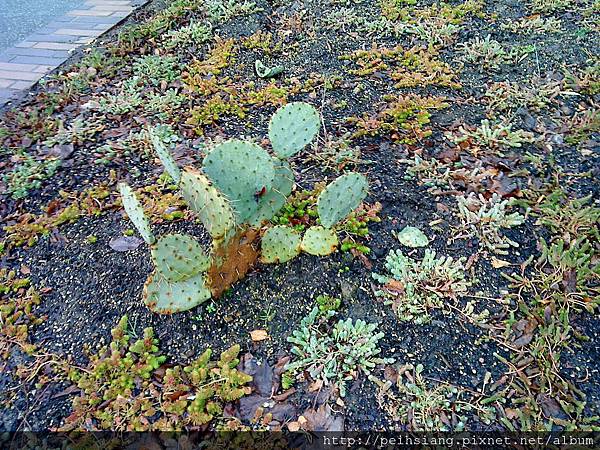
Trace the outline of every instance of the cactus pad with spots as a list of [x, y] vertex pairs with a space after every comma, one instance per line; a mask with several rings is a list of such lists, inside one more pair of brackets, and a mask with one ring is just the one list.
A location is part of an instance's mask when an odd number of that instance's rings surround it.
[[161, 140], [156, 134], [152, 128], [150, 128], [149, 133], [151, 142], [155, 151], [157, 155], [161, 161], [166, 171], [174, 181], [177, 184], [179, 184], [181, 176], [181, 172], [169, 150]]
[[192, 236], [177, 234], [161, 236], [151, 250], [152, 257], [155, 265], [157, 274], [171, 282], [184, 280], [200, 273], [208, 270], [210, 266], [210, 259], [205, 253], [200, 244]]
[[194, 210], [213, 239], [220, 239], [235, 225], [233, 211], [227, 199], [215, 188], [207, 177], [198, 171], [192, 168], [187, 168], [182, 172], [181, 183], [181, 191], [184, 198], [193, 211]]
[[318, 198], [317, 205], [318, 212], [322, 225], [327, 228], [331, 228], [346, 217], [361, 204], [367, 194], [368, 188], [368, 183], [365, 176], [354, 172], [350, 172], [339, 177], [327, 186], [321, 193]]
[[287, 200], [287, 197], [291, 194], [294, 182], [294, 175], [288, 162], [286, 161], [277, 160], [274, 162], [275, 176], [271, 189], [265, 190], [264, 194], [256, 198], [258, 205], [258, 209], [248, 220], [251, 226], [256, 226], [260, 225], [262, 221], [272, 219], [281, 209]]
[[274, 151], [281, 158], [288, 158], [302, 150], [316, 137], [320, 129], [320, 117], [319, 113], [312, 105], [301, 102], [294, 102], [286, 105], [277, 110], [269, 124], [269, 136]]
[[136, 228], [146, 243], [150, 245], [154, 243], [156, 240], [150, 228], [150, 224], [138, 199], [131, 187], [125, 183], [120, 183], [118, 186], [122, 199], [123, 206], [129, 218]]
[[300, 252], [301, 236], [290, 227], [280, 225], [271, 228], [267, 230], [262, 239], [261, 250], [261, 262], [266, 263], [284, 263], [296, 257]]
[[211, 291], [206, 287], [205, 274], [201, 273], [182, 281], [170, 282], [155, 272], [148, 277], [144, 287], [143, 295], [145, 304], [153, 311], [160, 314], [171, 314], [188, 310], [206, 301], [211, 298]]
[[217, 145], [203, 160], [203, 169], [206, 174], [231, 203], [234, 210], [238, 224], [245, 223], [256, 214], [259, 208], [257, 196], [263, 192], [270, 190], [273, 186], [275, 175], [275, 170], [272, 157], [262, 148], [254, 143], [233, 139]]
[[321, 226], [313, 226], [307, 230], [302, 240], [301, 246], [301, 250], [312, 255], [321, 256], [325, 256], [335, 252], [338, 245], [338, 239], [335, 231]]

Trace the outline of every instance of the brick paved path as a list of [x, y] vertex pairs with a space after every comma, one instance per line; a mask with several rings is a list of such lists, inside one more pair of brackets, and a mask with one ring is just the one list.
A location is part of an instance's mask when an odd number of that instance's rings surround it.
[[88, 0], [78, 9], [72, 10], [62, 17], [56, 19], [45, 27], [14, 46], [0, 53], [0, 107], [7, 102], [32, 86], [46, 74], [60, 65], [70, 56], [72, 51], [82, 45], [88, 44], [128, 16], [134, 9], [136, 5], [143, 3], [138, 0]]

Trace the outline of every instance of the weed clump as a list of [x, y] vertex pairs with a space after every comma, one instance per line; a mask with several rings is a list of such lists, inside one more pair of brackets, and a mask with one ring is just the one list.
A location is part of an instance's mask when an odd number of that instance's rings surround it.
[[314, 381], [327, 385], [333, 383], [339, 390], [340, 396], [344, 397], [346, 393], [346, 381], [355, 378], [360, 370], [368, 375], [377, 364], [392, 363], [393, 359], [377, 357], [379, 353], [378, 342], [385, 335], [381, 333], [374, 333], [378, 324], [369, 324], [359, 318], [354, 322], [350, 319], [338, 321], [331, 330], [326, 321], [336, 313], [332, 309], [320, 314], [320, 308], [316, 307], [301, 321], [300, 329], [293, 332], [288, 341], [294, 344], [291, 352], [297, 356], [295, 360], [286, 366], [287, 372], [299, 374], [306, 371]]
[[414, 94], [403, 96], [388, 95], [383, 98], [385, 102], [378, 113], [374, 115], [365, 114], [362, 118], [352, 117], [347, 120], [358, 129], [351, 137], [358, 138], [365, 136], [378, 136], [389, 137], [396, 142], [408, 144], [414, 144], [431, 135], [433, 130], [426, 126], [430, 123], [431, 111], [443, 109], [449, 106], [441, 97], [424, 97]]
[[395, 422], [400, 422], [413, 432], [459, 432], [464, 430], [467, 420], [467, 415], [473, 408], [469, 402], [461, 399], [466, 397], [465, 392], [461, 389], [450, 384], [440, 383], [431, 387], [432, 382], [428, 382], [423, 375], [423, 364], [414, 365], [408, 364], [392, 371], [396, 380], [376, 381], [380, 388], [377, 397], [378, 403], [389, 415]]

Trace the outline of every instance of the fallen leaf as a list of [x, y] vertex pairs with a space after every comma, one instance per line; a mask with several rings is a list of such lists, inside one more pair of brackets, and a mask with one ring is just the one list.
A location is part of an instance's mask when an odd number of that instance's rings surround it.
[[515, 340], [513, 341], [512, 346], [516, 348], [520, 348], [525, 346], [526, 345], [527, 345], [532, 341], [533, 335], [532, 333], [526, 333], [528, 334], [524, 334]]
[[273, 399], [279, 402], [283, 402], [284, 401], [296, 392], [296, 389], [292, 387], [292, 388], [289, 389], [281, 394], [273, 396]]
[[253, 342], [259, 342], [265, 340], [269, 338], [268, 332], [265, 330], [261, 329], [257, 329], [250, 332], [250, 335]]
[[111, 239], [109, 243], [110, 248], [116, 251], [120, 252], [124, 252], [137, 249], [143, 242], [142, 240], [136, 237], [132, 236], [122, 236], [116, 237]]
[[272, 418], [280, 422], [284, 422], [294, 418], [297, 414], [296, 408], [289, 403], [276, 403], [270, 411]]
[[343, 416], [334, 416], [329, 405], [325, 404], [316, 409], [309, 409], [304, 412], [303, 415], [307, 422], [303, 425], [303, 428], [309, 431], [343, 431], [344, 428], [343, 423]]
[[323, 385], [323, 380], [321, 379], [319, 379], [310, 384], [308, 388], [309, 392], [313, 392], [317, 391], [321, 389]]
[[577, 273], [575, 269], [571, 269], [564, 272], [562, 282], [564, 289], [566, 293], [572, 293], [576, 292], [577, 286]]
[[268, 398], [258, 395], [243, 396], [239, 401], [239, 412], [241, 419], [245, 420], [249, 420], [253, 418], [257, 410], [260, 406], [262, 408], [269, 400]]
[[495, 257], [492, 257], [492, 259], [491, 263], [493, 268], [498, 269], [505, 267], [507, 267], [511, 265], [511, 263], [503, 260], [501, 260]]
[[538, 404], [539, 403], [543, 413], [546, 418], [556, 418], [567, 419], [568, 417], [563, 410], [558, 402], [554, 399], [546, 395], [540, 394], [537, 397]]
[[267, 361], [263, 361], [263, 363], [259, 365], [256, 372], [253, 376], [253, 380], [252, 383], [256, 388], [259, 394], [264, 395], [262, 396], [270, 397], [273, 392], [273, 370], [269, 365]]

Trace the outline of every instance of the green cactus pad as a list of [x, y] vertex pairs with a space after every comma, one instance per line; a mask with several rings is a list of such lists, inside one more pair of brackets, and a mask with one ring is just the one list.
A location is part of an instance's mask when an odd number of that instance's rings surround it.
[[153, 311], [160, 314], [171, 314], [188, 310], [206, 301], [211, 298], [211, 292], [206, 286], [205, 277], [204, 273], [199, 274], [185, 280], [176, 282], [170, 282], [158, 274], [153, 272], [148, 278], [144, 286], [144, 290], [143, 295], [145, 304]]
[[281, 158], [288, 158], [302, 150], [316, 137], [320, 129], [320, 117], [319, 113], [312, 105], [301, 102], [294, 102], [281, 107], [274, 115], [269, 124], [269, 137], [274, 151]]
[[150, 127], [149, 132], [151, 141], [155, 151], [157, 155], [161, 161], [167, 173], [169, 174], [176, 184], [179, 184], [181, 177], [181, 172], [170, 152], [158, 136], [154, 132], [154, 130]]
[[312, 226], [306, 232], [301, 243], [301, 250], [312, 255], [321, 256], [325, 256], [335, 252], [338, 245], [338, 240], [337, 236], [333, 230], [319, 226]]
[[186, 167], [182, 173], [180, 186], [183, 197], [190, 206], [191, 209], [195, 211], [205, 227], [213, 239], [221, 239], [235, 224], [232, 209], [227, 199], [213, 186], [211, 182], [206, 176], [192, 168]]
[[279, 225], [267, 230], [262, 239], [261, 250], [261, 262], [266, 263], [284, 263], [296, 257], [300, 252], [301, 236], [290, 227]]
[[258, 195], [269, 190], [273, 187], [275, 172], [273, 160], [269, 154], [259, 146], [253, 143], [234, 139], [218, 145], [203, 159], [203, 170], [216, 186], [230, 201], [236, 214], [237, 223], [244, 223], [254, 216], [259, 208]]
[[291, 169], [289, 162], [280, 160], [274, 158], [275, 176], [272, 188], [266, 191], [264, 195], [258, 197], [258, 210], [248, 219], [248, 223], [252, 226], [259, 226], [265, 220], [270, 220], [281, 210], [292, 190], [294, 182], [294, 175]]
[[367, 195], [368, 187], [368, 183], [365, 176], [358, 173], [350, 172], [341, 176], [328, 185], [321, 193], [318, 198], [317, 207], [321, 223], [325, 228], [330, 228], [348, 216], [352, 211], [358, 207]]
[[119, 183], [118, 188], [121, 194], [123, 206], [129, 218], [147, 244], [152, 245], [156, 240], [151, 230], [149, 222], [139, 201], [130, 186], [125, 183]]
[[198, 242], [192, 236], [177, 234], [161, 236], [151, 250], [152, 256], [156, 269], [158, 275], [170, 282], [180, 281], [191, 277], [201, 272], [205, 272], [209, 269], [211, 262]]

